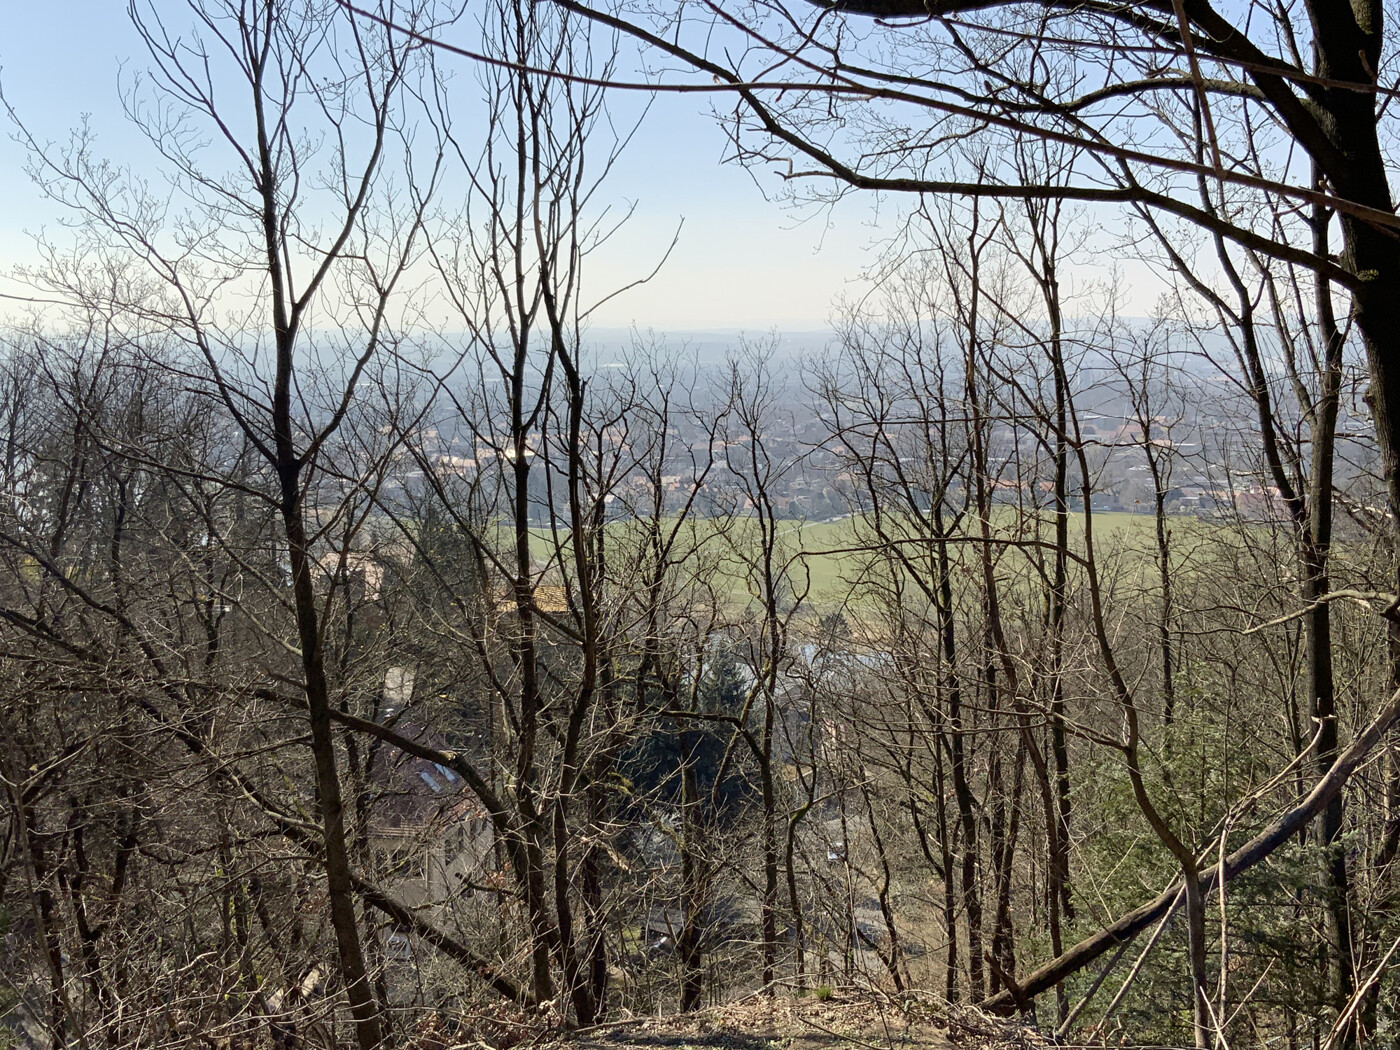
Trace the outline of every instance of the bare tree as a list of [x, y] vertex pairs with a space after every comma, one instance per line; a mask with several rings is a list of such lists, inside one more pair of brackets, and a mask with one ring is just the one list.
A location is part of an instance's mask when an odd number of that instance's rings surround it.
[[[365, 383], [383, 370], [393, 347], [400, 281], [421, 252], [421, 222], [442, 155], [415, 147], [412, 110], [431, 67], [414, 40], [388, 28], [363, 26], [332, 4], [310, 3], [254, 11], [235, 5], [193, 3], [186, 12], [195, 29], [187, 35], [157, 10], [133, 6], [133, 21], [153, 63], [149, 87], [138, 82], [126, 97], [128, 115], [165, 160], [184, 214], [134, 179], [125, 179], [95, 157], [86, 139], [53, 151], [26, 132], [40, 186], [83, 219], [77, 256], [58, 255], [31, 280], [120, 324], [160, 332], [188, 350], [181, 368], [240, 430], [276, 485], [268, 492], [282, 520], [301, 681], [311, 738], [328, 900], [339, 953], [339, 969], [363, 1049], [379, 1045], [384, 1035], [355, 913], [340, 772], [330, 718], [335, 689], [326, 655], [325, 620], [331, 604], [316, 593], [324, 527], [354, 510], [321, 505], [354, 470], [339, 443]], [[242, 84], [246, 103], [226, 106], [222, 86], [229, 77]], [[105, 284], [89, 257], [117, 267], [123, 284]], [[432, 26], [434, 15], [425, 8], [408, 13], [411, 25]], [[412, 186], [405, 195], [393, 188], [398, 177]]]

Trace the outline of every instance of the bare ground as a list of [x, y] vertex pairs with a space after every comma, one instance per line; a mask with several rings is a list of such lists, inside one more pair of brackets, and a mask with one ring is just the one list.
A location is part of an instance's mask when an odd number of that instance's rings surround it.
[[535, 1048], [542, 1050], [1036, 1050], [1054, 1045], [1034, 1030], [926, 995], [908, 995], [897, 998], [855, 989], [837, 989], [824, 994], [756, 996], [689, 1014], [626, 1019], [571, 1032], [506, 1022], [507, 1031], [494, 1024], [466, 1043], [455, 1039], [443, 1050], [495, 1050]]

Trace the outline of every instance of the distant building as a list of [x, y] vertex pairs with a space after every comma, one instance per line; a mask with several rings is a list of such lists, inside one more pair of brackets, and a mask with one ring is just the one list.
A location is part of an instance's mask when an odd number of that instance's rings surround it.
[[[458, 774], [449, 767], [387, 748], [380, 750], [370, 771], [370, 785], [376, 795], [369, 808], [367, 838], [388, 888], [408, 907], [439, 908], [461, 895], [470, 895], [473, 886], [492, 881], [494, 837], [489, 817]], [[393, 667], [387, 672], [384, 685], [386, 714], [392, 718], [412, 696], [415, 675], [411, 668]], [[443, 751], [453, 750], [445, 738], [409, 720], [396, 722], [395, 731], [426, 746]]]

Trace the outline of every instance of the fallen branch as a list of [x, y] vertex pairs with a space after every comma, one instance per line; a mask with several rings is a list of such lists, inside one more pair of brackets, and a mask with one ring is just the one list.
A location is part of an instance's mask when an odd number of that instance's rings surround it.
[[[1222, 873], [1225, 882], [1257, 865], [1314, 819], [1339, 792], [1400, 715], [1400, 690], [1391, 696], [1381, 711], [1356, 737], [1302, 801], [1279, 816], [1247, 842], [1226, 857], [1223, 865], [1212, 865], [1199, 875], [1203, 894], [1217, 889]], [[1021, 980], [1021, 994], [1028, 997], [1044, 992], [1158, 921], [1170, 908], [1183, 887], [1180, 879], [1154, 900], [1126, 914], [1100, 932], [1086, 938]], [[1013, 1013], [1017, 1004], [1009, 991], [1002, 991], [982, 1001], [981, 1006], [990, 1012]]]

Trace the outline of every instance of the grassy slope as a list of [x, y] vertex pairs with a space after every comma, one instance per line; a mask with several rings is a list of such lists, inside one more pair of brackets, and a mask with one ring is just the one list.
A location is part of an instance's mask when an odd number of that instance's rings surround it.
[[[853, 518], [819, 522], [778, 521], [779, 562], [787, 565], [794, 588], [810, 587], [807, 600], [818, 609], [831, 608], [850, 600], [853, 589], [869, 566], [870, 529], [867, 522]], [[724, 523], [697, 518], [688, 524], [685, 544], [693, 544], [727, 581], [717, 588], [738, 605], [749, 603], [757, 566], [751, 563], [758, 556], [758, 525], [755, 519], [730, 520]], [[1140, 560], [1142, 573], [1153, 572], [1151, 557], [1155, 541], [1152, 515], [1098, 511], [1093, 514], [1097, 554], [1105, 566], [1119, 555], [1131, 555]], [[1032, 536], [1028, 524], [1017, 538], [1010, 530], [1018, 523], [1014, 509], [998, 508], [993, 517], [993, 532], [1007, 541]], [[1174, 518], [1171, 527], [1177, 540], [1189, 532], [1210, 529], [1210, 525], [1193, 518]], [[1081, 514], [1070, 515], [1070, 543], [1075, 550], [1082, 550], [1084, 521]], [[1007, 554], [1007, 548], [1001, 548], [1003, 569], [1014, 572], [1011, 565], [1026, 565], [1024, 556]], [[1039, 538], [1047, 542], [1053, 538], [1053, 527], [1047, 515], [1043, 520]], [[611, 525], [621, 537], [631, 530], [630, 522]], [[547, 530], [538, 530], [539, 540], [547, 540]], [[967, 552], [975, 548], [965, 545], [954, 549]], [[976, 524], [964, 522], [964, 534]]]

